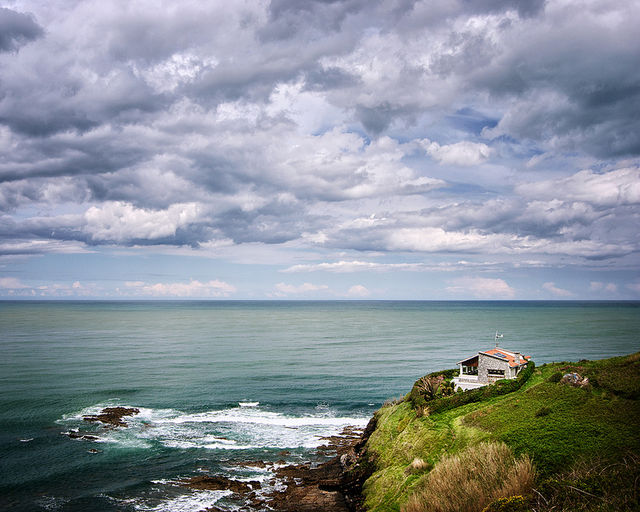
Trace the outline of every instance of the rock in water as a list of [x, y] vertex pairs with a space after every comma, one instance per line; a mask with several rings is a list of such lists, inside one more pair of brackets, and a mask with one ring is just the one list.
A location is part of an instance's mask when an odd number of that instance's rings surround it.
[[201, 490], [228, 490], [240, 494], [250, 492], [260, 488], [261, 484], [257, 481], [243, 482], [217, 475], [216, 476], [202, 475], [180, 481], [180, 486]]
[[127, 423], [121, 419], [126, 416], [131, 416], [139, 413], [139, 409], [135, 408], [117, 407], [107, 407], [102, 410], [100, 414], [96, 415], [84, 416], [84, 421], [94, 422], [97, 421], [116, 427], [127, 427]]

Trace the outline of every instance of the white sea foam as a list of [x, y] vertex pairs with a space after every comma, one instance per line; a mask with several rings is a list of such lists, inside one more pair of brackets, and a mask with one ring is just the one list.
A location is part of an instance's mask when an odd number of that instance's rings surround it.
[[315, 448], [326, 442], [321, 437], [336, 435], [346, 426], [364, 427], [369, 419], [364, 417], [338, 416], [327, 406], [311, 409], [308, 414], [294, 415], [265, 410], [257, 405], [249, 407], [240, 405], [228, 409], [191, 413], [170, 409], [153, 409], [136, 406], [140, 413], [124, 418], [129, 427], [106, 430], [96, 428], [95, 424], [88, 425], [83, 420], [84, 416], [97, 414], [105, 407], [123, 404], [103, 403], [64, 416], [58, 422], [70, 429], [93, 429], [99, 438], [97, 442], [115, 444], [122, 448], [150, 448], [156, 443], [168, 448], [182, 449], [234, 450]]
[[367, 418], [345, 417], [334, 417], [324, 414], [297, 416], [290, 416], [279, 413], [264, 411], [257, 409], [229, 409], [225, 410], [182, 415], [171, 419], [163, 420], [172, 423], [241, 423], [274, 426], [292, 427], [317, 426], [365, 426]]
[[259, 404], [259, 402], [240, 402], [237, 404], [241, 407], [257, 407]]
[[190, 512], [203, 510], [212, 507], [223, 497], [231, 494], [231, 491], [195, 491], [176, 497], [171, 498], [163, 501], [158, 504], [151, 505], [144, 503], [137, 503], [134, 509], [146, 512]]

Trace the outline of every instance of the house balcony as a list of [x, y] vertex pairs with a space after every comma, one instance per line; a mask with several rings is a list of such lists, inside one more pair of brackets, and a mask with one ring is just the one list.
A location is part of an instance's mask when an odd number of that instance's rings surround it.
[[457, 377], [452, 378], [454, 389], [461, 389], [464, 391], [481, 387], [485, 386], [488, 383], [484, 382], [479, 382], [477, 375], [470, 375], [464, 374]]
[[478, 375], [472, 375], [464, 374], [460, 376], [458, 376], [453, 378], [454, 381], [459, 380], [457, 381], [472, 382], [477, 382], [478, 380]]

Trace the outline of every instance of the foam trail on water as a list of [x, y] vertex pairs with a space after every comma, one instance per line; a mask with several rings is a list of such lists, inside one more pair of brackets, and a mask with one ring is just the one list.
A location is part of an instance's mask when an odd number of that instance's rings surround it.
[[135, 509], [144, 512], [191, 512], [204, 510], [214, 506], [220, 499], [232, 493], [230, 491], [194, 491], [194, 492], [165, 500], [155, 505], [149, 505], [142, 503], [135, 504]]
[[336, 416], [328, 405], [321, 408], [310, 409], [308, 414], [291, 415], [262, 409], [258, 403], [252, 402], [250, 407], [239, 402], [237, 407], [194, 413], [188, 413], [172, 409], [155, 409], [136, 406], [140, 412], [136, 415], [123, 418], [129, 427], [106, 430], [99, 424], [82, 421], [85, 416], [98, 414], [103, 408], [114, 404], [98, 404], [64, 416], [58, 422], [71, 430], [87, 432], [98, 437], [98, 442], [114, 444], [122, 448], [145, 449], [158, 444], [167, 448], [182, 449], [235, 450], [315, 448], [326, 442], [321, 438], [339, 434], [345, 426], [364, 427], [369, 418], [350, 416]]

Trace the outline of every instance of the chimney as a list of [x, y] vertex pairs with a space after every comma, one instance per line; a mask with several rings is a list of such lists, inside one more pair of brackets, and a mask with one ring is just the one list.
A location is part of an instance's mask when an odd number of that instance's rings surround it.
[[520, 365], [521, 363], [521, 354], [518, 352], [514, 352], [515, 358], [515, 360], [516, 364]]

